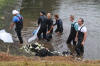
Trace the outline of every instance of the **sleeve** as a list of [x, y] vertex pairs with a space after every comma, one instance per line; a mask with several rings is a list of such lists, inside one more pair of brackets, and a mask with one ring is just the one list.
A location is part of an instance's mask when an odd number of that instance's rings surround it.
[[74, 27], [77, 32], [78, 30], [78, 23], [76, 23]]
[[39, 16], [38, 21], [38, 26], [41, 22], [41, 18]]
[[18, 18], [17, 17], [13, 17], [13, 21], [14, 23], [18, 22]]
[[82, 27], [82, 32], [87, 32], [87, 28], [85, 26], [83, 29]]
[[63, 23], [61, 19], [59, 21], [61, 27], [63, 27]]

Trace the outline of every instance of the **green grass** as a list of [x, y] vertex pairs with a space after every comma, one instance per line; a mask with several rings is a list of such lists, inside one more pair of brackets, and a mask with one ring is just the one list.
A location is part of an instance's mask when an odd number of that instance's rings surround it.
[[5, 0], [0, 0], [0, 27], [1, 29], [4, 25], [4, 23], [3, 25], [1, 21], [2, 13], [1, 14], [2, 11], [3, 6], [4, 8]]
[[0, 9], [4, 4], [5, 0], [0, 0]]
[[0, 0], [0, 9], [5, 6], [9, 4], [13, 4], [15, 0]]
[[76, 63], [76, 64], [64, 62], [38, 62], [34, 61], [33, 63], [33, 61], [27, 62], [28, 61], [24, 62], [19, 62], [15, 61], [17, 62], [0, 62], [0, 66], [100, 66], [100, 64], [88, 64], [82, 63], [84, 64]]

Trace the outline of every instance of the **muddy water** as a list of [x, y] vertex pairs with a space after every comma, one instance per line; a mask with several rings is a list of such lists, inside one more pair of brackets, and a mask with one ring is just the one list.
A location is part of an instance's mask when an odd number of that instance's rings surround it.
[[24, 17], [24, 25], [23, 36], [24, 36], [26, 40], [31, 36], [32, 36], [32, 31], [34, 30], [34, 26], [36, 26], [35, 24], [37, 23], [37, 19], [39, 16], [39, 12], [42, 10], [47, 10], [45, 11], [50, 12], [54, 14], [57, 13], [59, 14], [61, 19], [63, 20], [64, 26], [64, 31], [63, 35], [59, 36], [54, 33], [53, 36], [53, 40], [50, 42], [48, 43], [51, 44], [53, 46], [54, 50], [61, 51], [61, 52], [67, 50], [68, 50], [68, 48], [66, 44], [66, 41], [68, 37], [70, 29], [70, 24], [69, 17], [71, 14], [75, 15], [76, 19], [76, 20], [81, 17], [84, 18], [86, 26], [87, 26], [88, 31], [88, 35], [85, 45], [85, 49], [84, 58], [87, 59], [100, 59], [100, 44], [99, 46], [100, 42], [100, 21], [99, 23], [100, 19], [100, 1], [98, 0], [23, 0], [22, 10], [21, 12]]

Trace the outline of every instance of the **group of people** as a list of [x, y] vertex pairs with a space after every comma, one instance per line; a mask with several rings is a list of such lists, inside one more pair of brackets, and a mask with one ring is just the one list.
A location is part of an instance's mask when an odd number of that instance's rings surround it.
[[[37, 36], [39, 40], [43, 39], [49, 41], [52, 39], [52, 35], [54, 26], [57, 25], [57, 27], [55, 31], [58, 35], [59, 34], [63, 33], [63, 23], [61, 19], [60, 19], [58, 14], [55, 14], [54, 16], [56, 21], [54, 25], [53, 22], [53, 20], [51, 14], [52, 13], [47, 13], [47, 14], [43, 11], [40, 12], [40, 17], [38, 19], [38, 26], [40, 26], [40, 28], [37, 34]], [[71, 44], [72, 40], [73, 42], [73, 46], [75, 46], [75, 50], [78, 56], [82, 55], [80, 54], [83, 53], [84, 53], [84, 44], [86, 39], [87, 33], [87, 29], [85, 25], [84, 24], [84, 19], [83, 18], [79, 18], [78, 21], [79, 22], [76, 22], [73, 15], [71, 15], [70, 18], [71, 23], [71, 27], [69, 36], [67, 40], [67, 44]], [[13, 19], [13, 23], [11, 24], [10, 29], [12, 29], [15, 24], [16, 26], [15, 30], [19, 39], [21, 45], [22, 43], [23, 45], [23, 40], [21, 36], [21, 31], [23, 27], [23, 18], [17, 10], [13, 10], [12, 13], [14, 15]]]
[[63, 23], [61, 19], [60, 19], [58, 14], [54, 15], [56, 22], [57, 23], [53, 24], [53, 19], [51, 17], [51, 13], [47, 13], [47, 17], [46, 14], [44, 11], [41, 11], [40, 14], [40, 16], [38, 20], [38, 24], [40, 27], [40, 28], [37, 35], [39, 40], [41, 40], [41, 35], [43, 32], [43, 39], [48, 40], [46, 41], [50, 41], [50, 39], [52, 39], [53, 28], [56, 24], [57, 26], [57, 27], [55, 31], [57, 33], [62, 33], [63, 31]]
[[84, 52], [84, 45], [87, 35], [87, 29], [84, 23], [84, 19], [83, 18], [79, 18], [78, 21], [79, 22], [76, 22], [73, 15], [71, 15], [70, 18], [71, 23], [71, 27], [69, 36], [67, 40], [67, 44], [71, 44], [72, 41], [74, 46], [75, 46], [75, 50], [77, 54], [77, 56], [82, 56]]

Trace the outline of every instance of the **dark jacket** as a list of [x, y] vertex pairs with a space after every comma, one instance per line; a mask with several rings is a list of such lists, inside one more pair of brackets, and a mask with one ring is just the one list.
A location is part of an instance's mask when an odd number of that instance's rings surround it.
[[[53, 20], [51, 19], [47, 19], [47, 26], [48, 32], [50, 30], [53, 25]], [[50, 33], [54, 32], [53, 31], [53, 29], [52, 29]]]
[[47, 28], [47, 18], [44, 14], [43, 16], [40, 16], [38, 20], [38, 25], [40, 25], [40, 28]]
[[63, 29], [63, 23], [61, 19], [56, 20], [56, 23], [54, 25], [54, 26], [57, 25], [57, 29]]

